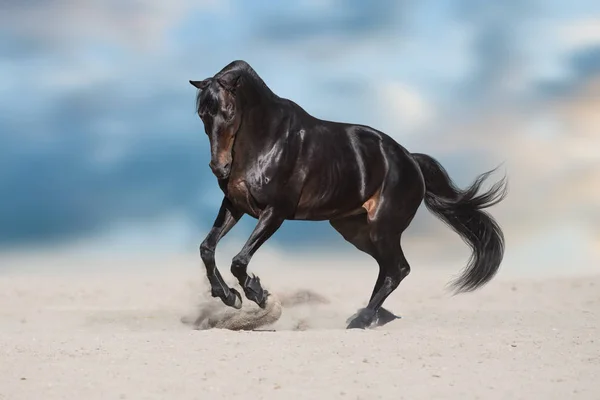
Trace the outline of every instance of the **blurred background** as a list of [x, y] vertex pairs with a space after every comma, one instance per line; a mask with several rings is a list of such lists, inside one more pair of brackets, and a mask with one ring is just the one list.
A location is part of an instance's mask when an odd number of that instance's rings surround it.
[[[277, 95], [290, 98], [318, 118], [370, 125], [392, 136], [411, 151], [428, 153], [439, 160], [461, 187], [470, 183], [478, 174], [501, 165], [493, 180], [509, 175], [509, 197], [490, 211], [506, 231], [507, 250], [504, 268], [516, 271], [570, 272], [600, 267], [600, 2], [593, 0], [526, 0], [522, 1], [430, 0], [299, 0], [291, 2], [216, 0], [0, 0], [0, 254], [92, 254], [97, 257], [196, 254], [216, 215], [222, 196], [208, 166], [210, 149], [200, 120], [194, 113], [196, 91], [187, 81], [207, 78], [235, 59], [247, 60]], [[363, 257], [325, 222], [287, 222], [258, 254], [279, 254], [283, 258], [317, 256], [340, 261]], [[419, 264], [460, 269], [468, 258], [468, 249], [453, 232], [422, 207], [404, 238], [406, 252], [416, 271]], [[226, 263], [246, 240], [256, 221], [247, 215], [222, 242]]]

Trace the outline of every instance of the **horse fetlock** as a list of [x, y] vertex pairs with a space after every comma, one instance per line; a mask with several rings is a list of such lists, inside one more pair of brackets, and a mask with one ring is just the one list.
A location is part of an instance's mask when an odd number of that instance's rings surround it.
[[247, 257], [238, 255], [233, 258], [231, 268], [234, 269], [245, 269], [249, 263], [249, 259]]
[[229, 296], [229, 293], [226, 292], [221, 285], [217, 284], [212, 284], [211, 282], [211, 296], [215, 298], [219, 298], [223, 299]]
[[240, 265], [234, 263], [234, 264], [231, 265], [230, 271], [233, 276], [237, 278], [241, 285], [243, 283], [246, 276], [247, 276], [246, 272], [246, 268]]
[[236, 309], [240, 309], [242, 305], [241, 295], [238, 291], [223, 284], [219, 282], [209, 278], [209, 281], [211, 285], [211, 296], [214, 298], [220, 298], [223, 302], [225, 304]]

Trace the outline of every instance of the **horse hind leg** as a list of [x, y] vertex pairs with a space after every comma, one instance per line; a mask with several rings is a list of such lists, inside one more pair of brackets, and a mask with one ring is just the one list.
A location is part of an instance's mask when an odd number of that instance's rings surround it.
[[376, 319], [383, 303], [410, 272], [410, 266], [401, 247], [401, 238], [402, 234], [412, 221], [423, 198], [424, 188], [423, 182], [419, 179], [418, 170], [405, 169], [403, 179], [394, 179], [399, 176], [393, 173], [388, 175], [375, 204], [371, 204], [366, 217], [371, 245], [372, 255], [378, 263], [380, 268], [380, 275], [375, 289], [366, 308], [362, 309], [349, 324], [347, 328], [365, 328], [370, 326]]
[[[346, 241], [354, 245], [357, 249], [366, 253], [375, 258], [376, 248], [371, 239], [370, 230], [367, 218], [367, 214], [360, 214], [330, 221], [331, 226], [342, 235]], [[399, 318], [391, 312], [380, 306], [370, 326], [381, 326]], [[384, 271], [380, 267], [377, 279], [371, 297], [371, 301], [380, 289], [384, 281], [385, 275]], [[348, 322], [359, 314], [363, 310], [359, 310], [356, 314], [349, 318]]]
[[363, 329], [371, 326], [381, 310], [384, 302], [391, 293], [398, 287], [400, 283], [410, 272], [410, 267], [405, 258], [399, 243], [400, 239], [400, 235], [391, 235], [374, 241], [377, 248], [376, 259], [379, 264], [381, 273], [383, 278], [378, 288], [371, 297], [367, 307], [358, 312], [348, 325], [348, 329], [359, 328]]

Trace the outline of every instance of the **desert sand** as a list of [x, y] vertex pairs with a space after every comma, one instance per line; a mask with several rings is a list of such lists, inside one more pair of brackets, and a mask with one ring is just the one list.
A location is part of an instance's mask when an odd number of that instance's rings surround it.
[[[474, 293], [452, 296], [444, 286], [460, 269], [415, 268], [384, 306], [403, 318], [372, 330], [345, 330], [346, 319], [366, 303], [377, 273], [375, 265], [360, 266], [326, 262], [306, 264], [273, 262], [253, 267], [268, 290], [288, 300], [278, 321], [260, 331], [196, 330], [181, 321], [195, 318], [202, 307], [221, 305], [208, 297], [201, 263], [193, 257], [186, 257], [145, 261], [131, 259], [111, 260], [81, 257], [50, 261], [46, 259], [3, 258], [0, 273], [0, 399], [288, 399], [600, 399], [600, 275], [526, 276], [500, 273], [490, 284]], [[294, 305], [288, 298], [299, 291], [305, 295]], [[232, 284], [227, 268], [220, 267]], [[244, 310], [255, 306], [244, 301]]]

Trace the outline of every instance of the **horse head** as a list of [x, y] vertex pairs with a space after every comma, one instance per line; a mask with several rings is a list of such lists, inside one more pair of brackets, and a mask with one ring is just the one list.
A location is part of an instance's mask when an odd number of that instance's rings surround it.
[[219, 179], [227, 179], [230, 174], [233, 160], [232, 151], [236, 135], [242, 120], [242, 112], [239, 98], [236, 94], [241, 80], [240, 71], [234, 70], [226, 72], [222, 71], [213, 77], [198, 81], [189, 80], [191, 84], [198, 89], [197, 102], [197, 113], [203, 122], [206, 134], [209, 138], [211, 153], [211, 160], [209, 165], [215, 176]]

